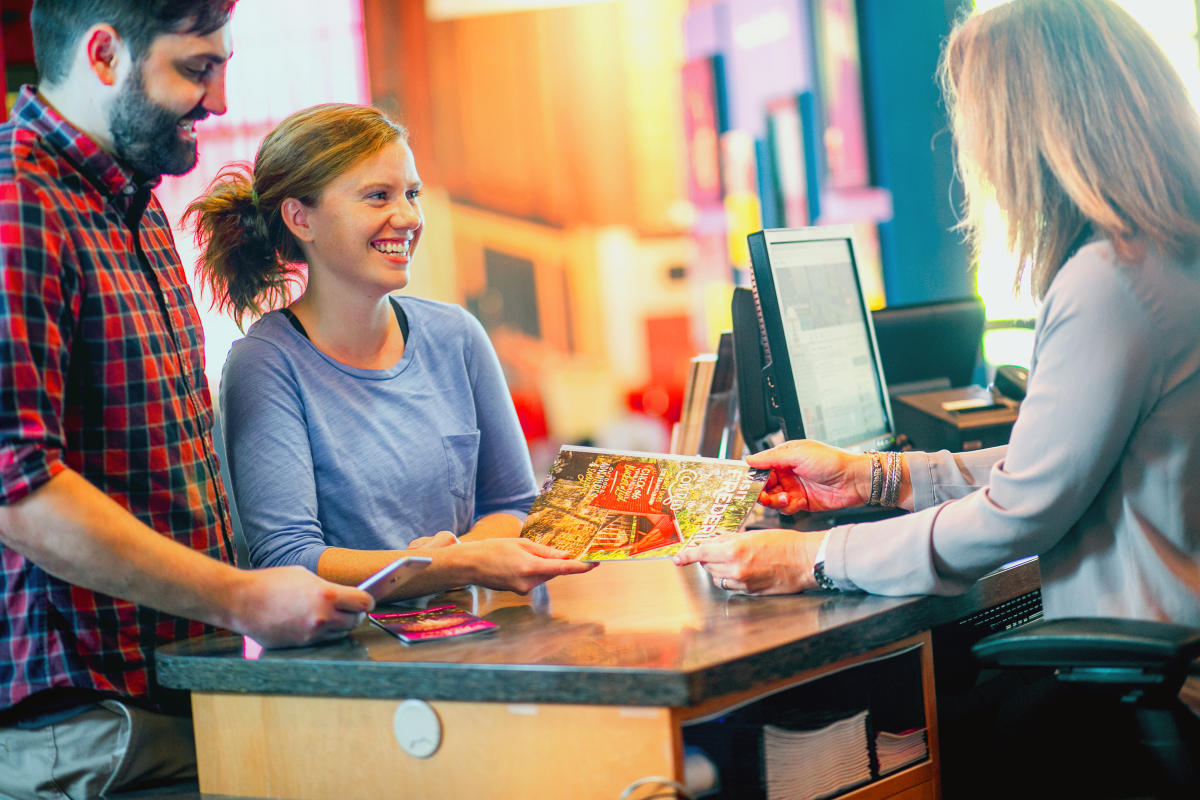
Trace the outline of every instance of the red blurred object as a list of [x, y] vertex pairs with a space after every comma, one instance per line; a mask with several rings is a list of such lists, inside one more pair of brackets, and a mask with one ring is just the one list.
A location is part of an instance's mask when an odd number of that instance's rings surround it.
[[6, 63], [23, 63], [32, 64], [35, 60], [29, 18], [32, 7], [33, 0], [1, 0], [0, 5], [0, 25], [3, 31], [3, 50]]
[[519, 423], [528, 445], [547, 436], [549, 430], [544, 408], [540, 395], [535, 392], [527, 392], [510, 390]]
[[681, 413], [683, 392], [682, 387], [652, 384], [631, 391], [626, 394], [626, 405], [629, 410], [642, 413], [670, 424], [678, 421]]
[[[33, 66], [34, 62], [32, 37], [29, 22], [29, 18], [33, 0], [1, 0], [0, 5], [0, 76], [3, 78], [7, 93], [15, 92], [18, 87], [8, 85], [8, 73], [13, 65]], [[0, 108], [0, 120], [7, 119], [8, 105], [6, 101]]]

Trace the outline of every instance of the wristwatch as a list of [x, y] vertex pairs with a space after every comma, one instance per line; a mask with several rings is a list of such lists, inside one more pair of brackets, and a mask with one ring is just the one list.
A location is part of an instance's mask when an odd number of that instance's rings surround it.
[[834, 582], [825, 572], [824, 568], [826, 551], [829, 541], [830, 533], [827, 531], [823, 537], [814, 559], [813, 570], [813, 577], [819, 589], [829, 591], [836, 591], [839, 589]]
[[824, 560], [813, 563], [813, 576], [818, 588], [828, 591], [836, 591], [839, 589], [834, 582], [825, 572]]

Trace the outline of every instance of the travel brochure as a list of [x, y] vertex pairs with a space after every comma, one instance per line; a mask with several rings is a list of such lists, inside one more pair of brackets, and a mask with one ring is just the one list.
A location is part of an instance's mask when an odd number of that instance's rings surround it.
[[692, 456], [650, 454], [571, 446], [560, 448], [548, 479], [533, 505], [520, 535], [564, 551], [583, 561], [599, 561], [667, 558], [687, 547], [714, 537], [739, 530], [755, 504], [768, 473], [738, 461]]

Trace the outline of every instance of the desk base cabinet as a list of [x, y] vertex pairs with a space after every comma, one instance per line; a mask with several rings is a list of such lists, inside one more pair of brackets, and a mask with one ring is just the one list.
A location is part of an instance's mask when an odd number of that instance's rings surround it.
[[851, 800], [934, 800], [940, 796], [935, 697], [930, 639], [927, 632], [828, 666], [683, 708], [445, 701], [429, 701], [440, 721], [441, 745], [429, 758], [416, 758], [404, 750], [394, 735], [393, 720], [400, 700], [197, 692], [192, 697], [201, 792], [207, 793], [295, 800], [363, 800], [385, 797], [426, 798], [527, 798], [558, 797], [636, 800], [662, 794], [665, 787], [651, 783], [622, 794], [639, 780], [657, 775], [683, 782], [685, 728], [730, 710], [765, 701], [789, 688], [917, 647], [929, 759], [839, 796]]
[[415, 758], [403, 750], [392, 732], [397, 700], [218, 694], [197, 694], [193, 698], [201, 792], [293, 800], [376, 800], [383, 797], [454, 798], [617, 797], [634, 776], [673, 775], [681, 756], [678, 728], [669, 709], [563, 705], [533, 705], [431, 701], [441, 722], [442, 742], [431, 758]]

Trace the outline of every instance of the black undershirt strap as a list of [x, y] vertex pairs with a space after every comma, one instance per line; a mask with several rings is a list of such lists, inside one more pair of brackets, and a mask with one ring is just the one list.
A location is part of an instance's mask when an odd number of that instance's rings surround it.
[[[403, 339], [407, 343], [409, 332], [409, 326], [406, 314], [396, 299], [391, 298], [391, 303], [397, 320], [400, 327]], [[281, 311], [295, 329], [308, 340], [310, 338], [302, 324], [293, 312], [288, 308], [281, 309]]]

